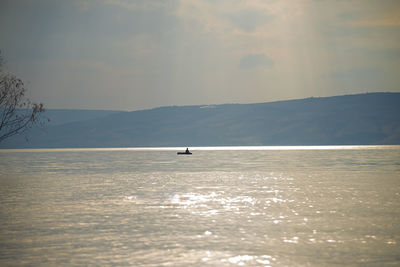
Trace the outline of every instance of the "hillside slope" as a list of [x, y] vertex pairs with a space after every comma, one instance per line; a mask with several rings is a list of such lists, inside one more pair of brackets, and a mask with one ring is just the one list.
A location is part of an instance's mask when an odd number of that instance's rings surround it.
[[60, 147], [135, 147], [158, 146], [211, 146], [234, 145], [319, 145], [400, 144], [400, 93], [370, 93], [365, 94], [305, 99], [255, 104], [230, 104], [210, 106], [200, 106], [162, 107], [149, 110], [115, 113], [89, 120], [85, 120], [47, 127], [47, 129], [32, 132], [27, 143], [21, 138], [7, 139], [0, 147], [9, 148], [40, 147], [45, 148]]

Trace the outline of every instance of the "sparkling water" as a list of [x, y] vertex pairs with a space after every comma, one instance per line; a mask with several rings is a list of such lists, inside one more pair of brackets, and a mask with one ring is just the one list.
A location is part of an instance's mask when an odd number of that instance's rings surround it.
[[343, 147], [244, 147], [192, 148], [193, 155], [176, 155], [182, 148], [112, 149], [0, 150], [0, 266], [28, 265], [37, 266], [47, 265], [186, 266], [370, 266], [400, 265], [400, 146]]

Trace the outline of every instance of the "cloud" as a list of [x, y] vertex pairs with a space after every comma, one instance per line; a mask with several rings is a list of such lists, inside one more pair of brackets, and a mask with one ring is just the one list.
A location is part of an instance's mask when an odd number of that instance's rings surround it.
[[240, 61], [239, 67], [242, 69], [247, 69], [266, 68], [272, 68], [275, 64], [273, 60], [264, 54], [249, 54], [247, 55], [242, 57]]

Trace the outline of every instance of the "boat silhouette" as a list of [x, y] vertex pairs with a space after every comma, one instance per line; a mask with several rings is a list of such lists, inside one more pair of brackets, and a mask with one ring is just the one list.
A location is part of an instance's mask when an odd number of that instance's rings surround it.
[[190, 155], [193, 154], [189, 151], [188, 147], [185, 152], [177, 152], [178, 155]]

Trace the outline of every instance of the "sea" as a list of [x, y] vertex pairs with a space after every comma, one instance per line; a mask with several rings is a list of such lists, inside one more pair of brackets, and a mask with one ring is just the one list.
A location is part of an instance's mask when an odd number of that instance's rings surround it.
[[187, 148], [132, 148], [0, 150], [0, 266], [400, 266], [400, 146], [310, 146], [278, 147], [189, 147], [193, 155], [176, 155]]

